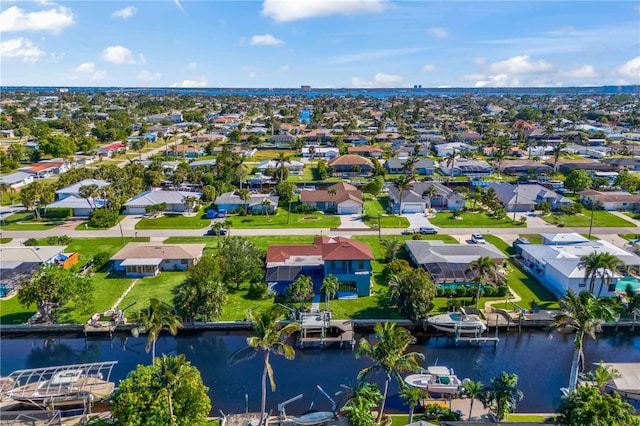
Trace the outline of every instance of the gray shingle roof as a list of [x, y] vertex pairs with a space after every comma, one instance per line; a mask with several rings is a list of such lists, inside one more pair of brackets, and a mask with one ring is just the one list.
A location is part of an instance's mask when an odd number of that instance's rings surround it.
[[172, 191], [156, 190], [154, 191], [146, 191], [142, 193], [125, 203], [124, 206], [128, 207], [131, 206], [149, 206], [163, 203], [170, 204], [182, 204], [184, 198], [189, 196], [201, 198], [203, 193], [182, 191]]
[[487, 256], [493, 259], [506, 259], [506, 256], [492, 244], [446, 244], [441, 241], [431, 241], [409, 240], [405, 242], [406, 248], [412, 258], [417, 264], [422, 265], [433, 263], [437, 263], [468, 264], [480, 257]]

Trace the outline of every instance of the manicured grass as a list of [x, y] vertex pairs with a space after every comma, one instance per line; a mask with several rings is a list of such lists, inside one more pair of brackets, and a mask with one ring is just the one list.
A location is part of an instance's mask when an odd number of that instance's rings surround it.
[[40, 221], [33, 220], [33, 213], [24, 211], [25, 212], [19, 212], [9, 216], [0, 221], [0, 230], [7, 230], [18, 231], [23, 230], [27, 231], [34, 230], [45, 230], [50, 229], [63, 223], [64, 222], [58, 219], [54, 220], [41, 219]]
[[291, 149], [265, 149], [263, 150], [259, 150], [248, 160], [252, 162], [260, 162], [266, 160], [277, 160], [281, 152], [284, 153], [287, 158], [291, 159], [295, 159], [301, 157], [295, 150]]
[[503, 420], [503, 422], [510, 423], [523, 423], [527, 422], [532, 423], [544, 423], [548, 416], [533, 414], [509, 414], [506, 420]]
[[35, 305], [28, 307], [23, 307], [18, 301], [17, 295], [14, 295], [13, 297], [7, 300], [0, 300], [0, 324], [6, 325], [11, 324], [24, 324], [37, 310]]
[[[151, 239], [148, 237], [144, 237], [132, 238], [128, 237], [124, 239], [117, 237], [111, 237], [101, 238], [95, 237], [93, 238], [74, 238], [71, 243], [67, 248], [67, 252], [79, 252], [79, 264], [83, 265], [87, 262], [93, 259], [96, 254], [100, 252], [107, 252], [111, 255], [115, 254], [125, 244], [129, 242], [147, 242]], [[46, 239], [38, 239], [38, 245], [48, 245]]]
[[306, 213], [292, 213], [289, 221], [287, 209], [277, 208], [277, 214], [268, 216], [264, 215], [230, 216], [226, 219], [232, 224], [232, 228], [337, 228], [340, 224], [340, 218], [335, 215], [327, 215], [320, 212]]
[[228, 293], [227, 302], [225, 305], [223, 313], [220, 319], [222, 321], [231, 321], [242, 320], [246, 318], [249, 309], [256, 310], [260, 310], [265, 307], [273, 305], [274, 299], [270, 297], [264, 300], [260, 300], [252, 299], [247, 296], [247, 292], [249, 287], [248, 283], [243, 283], [238, 290], [233, 289]]
[[[591, 222], [591, 211], [585, 210], [584, 214], [576, 215], [557, 215], [543, 216], [542, 219], [547, 222], [552, 224], [563, 223], [565, 227], [589, 227]], [[600, 210], [593, 211], [593, 227], [635, 227], [634, 224], [606, 211]]]
[[13, 240], [12, 238], [0, 238], [0, 244], [7, 244]]
[[635, 234], [635, 233], [633, 234], [624, 234], [618, 235], [622, 238], [630, 241], [634, 241], [640, 239], [640, 233]]
[[[386, 207], [388, 204], [388, 196], [382, 196], [377, 199], [370, 199], [364, 202], [364, 213], [363, 220], [366, 225], [372, 228], [377, 228], [379, 224], [383, 228], [406, 228], [409, 226], [409, 222], [405, 217], [393, 215], [386, 215]], [[381, 215], [380, 218], [377, 216]]]
[[[390, 426], [404, 426], [408, 424], [409, 415], [392, 415], [390, 416], [392, 420], [392, 421]], [[414, 421], [417, 421], [417, 417], [418, 416], [414, 415]]]
[[539, 234], [520, 234], [519, 237], [526, 238], [530, 241], [531, 244], [542, 244], [543, 239], [541, 235]]
[[310, 182], [316, 180], [317, 172], [317, 168], [315, 164], [313, 165], [306, 165], [301, 172], [289, 172], [288, 176], [286, 180], [290, 182], [298, 183], [299, 182]]
[[156, 229], [200, 229], [208, 227], [211, 223], [211, 219], [206, 219], [206, 214], [199, 213], [194, 216], [186, 216], [179, 214], [165, 214], [157, 218], [143, 218], [135, 225], [135, 229], [139, 230]]
[[435, 226], [446, 228], [507, 228], [526, 227], [518, 221], [515, 222], [507, 217], [503, 219], [494, 219], [485, 212], [465, 212], [461, 213], [462, 220], [452, 218], [452, 213], [437, 213], [435, 217], [428, 220]]
[[176, 286], [184, 281], [187, 275], [186, 272], [168, 272], [164, 271], [155, 277], [149, 277], [141, 278], [123, 300], [120, 305], [124, 307], [135, 301], [136, 305], [127, 311], [127, 318], [137, 318], [140, 310], [148, 307], [150, 298], [156, 298], [173, 306], [173, 290]]
[[506, 255], [510, 256], [515, 254], [515, 252], [511, 246], [507, 244], [504, 240], [494, 235], [487, 235], [483, 235], [486, 242], [494, 245]]

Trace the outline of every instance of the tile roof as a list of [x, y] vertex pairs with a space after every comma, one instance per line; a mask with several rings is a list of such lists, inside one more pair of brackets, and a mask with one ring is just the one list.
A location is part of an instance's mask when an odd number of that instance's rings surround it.
[[353, 154], [347, 154], [331, 159], [328, 163], [329, 166], [342, 165], [360, 165], [364, 164], [370, 166], [368, 167], [373, 167], [373, 163], [369, 160], [359, 155]]
[[[291, 262], [293, 258], [314, 257], [319, 258], [323, 261], [332, 260], [371, 260], [374, 258], [370, 248], [367, 244], [349, 239], [344, 237], [315, 237], [313, 244], [304, 244], [270, 245], [267, 249], [266, 264], [276, 263]], [[300, 263], [303, 259], [299, 259], [296, 263]]]

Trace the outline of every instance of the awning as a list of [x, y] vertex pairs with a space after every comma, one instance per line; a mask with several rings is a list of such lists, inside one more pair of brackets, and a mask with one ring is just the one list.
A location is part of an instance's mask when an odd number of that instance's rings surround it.
[[126, 259], [121, 262], [120, 266], [139, 266], [148, 265], [157, 266], [164, 260], [161, 258], [134, 258], [132, 259]]

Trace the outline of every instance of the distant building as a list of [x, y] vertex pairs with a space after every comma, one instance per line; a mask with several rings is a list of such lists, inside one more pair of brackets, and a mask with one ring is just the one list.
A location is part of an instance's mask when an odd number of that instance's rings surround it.
[[306, 92], [310, 92], [311, 90], [311, 86], [309, 85], [301, 85], [301, 91]]
[[634, 211], [640, 210], [640, 194], [632, 194], [625, 191], [606, 191], [586, 190], [579, 193], [581, 202], [589, 207], [594, 204], [601, 206], [604, 210], [611, 211], [621, 210]]

